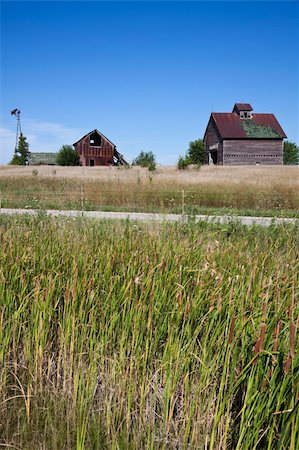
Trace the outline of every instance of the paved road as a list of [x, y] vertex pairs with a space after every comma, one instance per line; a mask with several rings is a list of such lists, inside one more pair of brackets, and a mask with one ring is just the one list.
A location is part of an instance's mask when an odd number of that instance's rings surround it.
[[[141, 221], [170, 222], [187, 221], [188, 217], [181, 214], [166, 214], [144, 213], [116, 212], [86, 211], [66, 210], [46, 210], [45, 213], [50, 216], [83, 217], [89, 218], [108, 219], [122, 220]], [[258, 217], [242, 216], [231, 216], [227, 215], [221, 216], [196, 215], [191, 218], [197, 222], [204, 221], [214, 223], [226, 224], [235, 221], [248, 226], [255, 224], [267, 227], [274, 223], [278, 225], [285, 224], [299, 224], [299, 219], [285, 218]], [[24, 214], [36, 215], [42, 211], [30, 209], [16, 209], [0, 208], [0, 214], [13, 215]]]

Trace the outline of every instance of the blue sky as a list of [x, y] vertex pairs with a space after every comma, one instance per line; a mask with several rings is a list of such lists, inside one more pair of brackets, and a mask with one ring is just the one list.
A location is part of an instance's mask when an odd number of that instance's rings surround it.
[[89, 2], [1, 1], [1, 69], [0, 144], [0, 163], [7, 163], [13, 154], [16, 122], [9, 111], [16, 107], [21, 110], [23, 133], [27, 136], [31, 151], [57, 151], [61, 145], [74, 143], [84, 134], [97, 128], [117, 145], [118, 150], [130, 160], [142, 150], [153, 151], [161, 164], [175, 164], [180, 153], [184, 154], [190, 141], [202, 137], [211, 111], [231, 111], [234, 102], [250, 102], [256, 112], [271, 112], [276, 115], [289, 139], [298, 143], [298, 3], [294, 1], [240, 1], [144, 2], [109, 2], [93, 1]]

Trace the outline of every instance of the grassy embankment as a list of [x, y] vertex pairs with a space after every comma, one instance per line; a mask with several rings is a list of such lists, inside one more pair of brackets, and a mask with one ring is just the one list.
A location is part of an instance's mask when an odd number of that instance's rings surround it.
[[0, 218], [1, 258], [0, 285], [0, 415], [0, 445], [17, 449], [184, 449], [296, 449], [299, 441], [299, 356], [297, 351], [298, 309], [298, 227], [249, 228], [233, 225], [225, 227], [189, 224], [181, 225], [142, 225], [94, 221], [42, 219], [38, 218]]
[[254, 215], [299, 217], [299, 172], [297, 167], [206, 167], [188, 172], [165, 168], [160, 168], [155, 172], [149, 172], [145, 169], [135, 168], [68, 168], [44, 166], [28, 167], [1, 167], [0, 174], [0, 199], [2, 207], [48, 209], [73, 209], [114, 211], [167, 212], [192, 214], [196, 213]]

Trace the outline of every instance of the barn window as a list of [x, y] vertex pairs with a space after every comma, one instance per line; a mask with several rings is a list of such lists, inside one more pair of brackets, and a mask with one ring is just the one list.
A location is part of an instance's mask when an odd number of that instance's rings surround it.
[[97, 133], [93, 133], [90, 135], [90, 139], [89, 142], [90, 146], [101, 147], [101, 136]]
[[243, 119], [250, 119], [252, 118], [252, 114], [251, 111], [240, 111], [240, 118]]

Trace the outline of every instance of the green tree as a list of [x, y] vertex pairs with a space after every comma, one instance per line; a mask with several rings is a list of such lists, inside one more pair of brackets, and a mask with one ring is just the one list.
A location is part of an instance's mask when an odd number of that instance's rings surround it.
[[22, 133], [19, 138], [18, 146], [15, 150], [15, 152], [11, 161], [10, 164], [15, 165], [27, 165], [30, 153], [29, 150], [29, 145], [27, 141], [26, 142], [26, 138]]
[[80, 158], [78, 154], [74, 148], [70, 145], [63, 145], [57, 154], [56, 159], [57, 164], [61, 166], [79, 166], [81, 165]]
[[298, 165], [299, 163], [299, 146], [292, 142], [286, 141], [284, 142], [283, 155], [283, 164], [286, 165]]
[[192, 164], [196, 164], [201, 165], [205, 163], [205, 159], [204, 144], [202, 139], [197, 139], [199, 140], [192, 141], [189, 143], [189, 147], [187, 151], [187, 158], [189, 158]]
[[205, 157], [204, 144], [202, 138], [197, 140], [189, 142], [189, 146], [185, 156], [179, 156], [178, 163], [177, 162], [178, 169], [183, 170], [187, 168], [189, 164], [201, 165], [205, 163]]
[[150, 170], [155, 170], [156, 168], [156, 161], [155, 156], [152, 151], [147, 152], [141, 151], [138, 156], [134, 159], [132, 165], [137, 165], [142, 167], [146, 167]]

